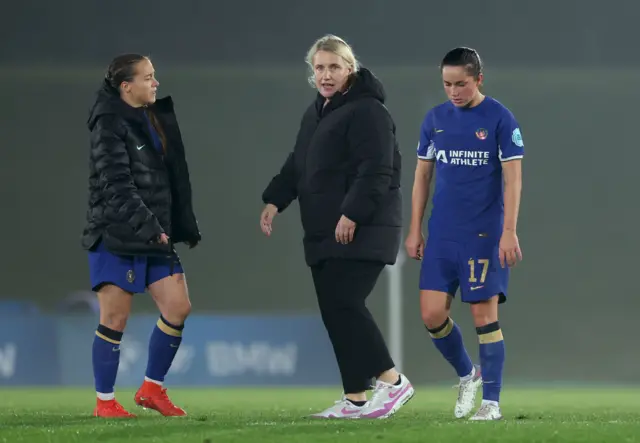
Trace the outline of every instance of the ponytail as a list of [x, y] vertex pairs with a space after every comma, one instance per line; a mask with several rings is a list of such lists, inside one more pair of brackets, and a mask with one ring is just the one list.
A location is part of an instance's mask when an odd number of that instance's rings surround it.
[[157, 117], [148, 107], [146, 111], [149, 118], [151, 124], [158, 134], [161, 142], [163, 154], [166, 155], [167, 141], [165, 133]]

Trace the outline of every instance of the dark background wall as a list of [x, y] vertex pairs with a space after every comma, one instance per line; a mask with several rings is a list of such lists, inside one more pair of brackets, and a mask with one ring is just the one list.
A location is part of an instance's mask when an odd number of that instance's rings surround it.
[[[513, 273], [510, 300], [501, 311], [509, 357], [506, 377], [522, 381], [576, 380], [614, 383], [635, 381], [640, 368], [636, 322], [640, 304], [637, 286], [638, 216], [637, 182], [638, 144], [637, 105], [639, 101], [637, 44], [631, 31], [640, 6], [628, 1], [515, 2], [510, 0], [442, 2], [359, 0], [343, 2], [275, 1], [193, 2], [15, 2], [3, 6], [0, 15], [0, 190], [2, 198], [1, 298], [32, 299], [48, 310], [73, 291], [88, 289], [87, 260], [78, 240], [84, 224], [88, 151], [87, 111], [110, 59], [121, 51], [151, 54], [161, 86], [160, 93], [173, 95], [187, 148], [195, 194], [195, 205], [205, 241], [195, 250], [182, 252], [195, 310], [202, 312], [249, 312], [316, 311], [310, 276], [303, 259], [297, 204], [276, 220], [275, 235], [268, 240], [259, 233], [260, 192], [291, 150], [301, 112], [313, 97], [302, 58], [313, 40], [330, 31], [349, 40], [362, 62], [378, 74], [385, 84], [403, 152], [405, 212], [408, 221], [418, 129], [426, 109], [444, 100], [437, 64], [447, 50], [460, 44], [477, 48], [486, 63], [485, 92], [506, 104], [520, 121], [526, 148], [523, 196], [519, 232], [525, 260]], [[418, 263], [408, 262], [403, 266], [404, 368], [419, 382], [439, 380], [451, 372], [432, 348], [420, 322], [417, 291]], [[385, 276], [370, 299], [371, 308], [387, 331]], [[475, 353], [476, 341], [466, 306], [456, 305], [454, 313]], [[154, 308], [147, 296], [138, 296], [135, 309], [148, 312]]]

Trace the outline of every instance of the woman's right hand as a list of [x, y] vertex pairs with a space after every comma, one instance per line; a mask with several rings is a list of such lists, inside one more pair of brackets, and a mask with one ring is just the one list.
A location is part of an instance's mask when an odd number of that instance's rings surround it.
[[411, 231], [408, 236], [405, 242], [405, 246], [408, 256], [414, 259], [419, 260], [423, 258], [425, 243], [424, 236], [421, 231]]
[[169, 242], [169, 237], [164, 233], [162, 233], [159, 238], [158, 241], [158, 243], [163, 244], [168, 244]]
[[272, 223], [274, 218], [278, 213], [278, 209], [275, 205], [271, 204], [267, 204], [263, 210], [261, 214], [260, 221], [261, 230], [265, 235], [270, 236], [272, 232]]

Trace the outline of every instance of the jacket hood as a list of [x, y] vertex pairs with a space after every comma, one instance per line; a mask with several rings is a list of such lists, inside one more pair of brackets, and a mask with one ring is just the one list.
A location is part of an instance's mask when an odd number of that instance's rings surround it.
[[139, 118], [143, 108], [137, 109], [131, 107], [122, 100], [117, 90], [108, 84], [106, 78], [96, 93], [96, 100], [90, 109], [87, 124], [89, 131], [93, 129], [99, 117], [110, 114], [118, 115], [126, 119], [135, 119]]
[[361, 67], [355, 76], [348, 90], [343, 94], [347, 100], [353, 98], [372, 97], [383, 103], [386, 101], [386, 93], [381, 82], [369, 69]]

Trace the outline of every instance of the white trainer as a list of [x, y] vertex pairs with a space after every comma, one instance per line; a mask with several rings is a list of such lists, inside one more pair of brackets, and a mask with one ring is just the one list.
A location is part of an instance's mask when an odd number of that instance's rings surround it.
[[467, 416], [471, 412], [475, 405], [476, 395], [478, 390], [482, 385], [483, 382], [481, 374], [480, 366], [475, 365], [471, 377], [467, 380], [461, 381], [457, 386], [459, 390], [454, 412], [455, 418], [462, 418]]
[[351, 419], [360, 418], [361, 414], [364, 409], [364, 406], [356, 406], [344, 397], [340, 400], [335, 402], [335, 404], [321, 412], [309, 416], [312, 418]]
[[491, 402], [492, 403], [483, 402], [481, 406], [478, 410], [469, 420], [476, 421], [484, 421], [501, 420], [503, 417], [501, 413], [500, 407], [498, 404]]
[[400, 374], [400, 385], [394, 385], [378, 380], [371, 399], [364, 407], [361, 418], [378, 419], [387, 418], [394, 414], [413, 397], [415, 392], [413, 387], [409, 380], [402, 374]]

